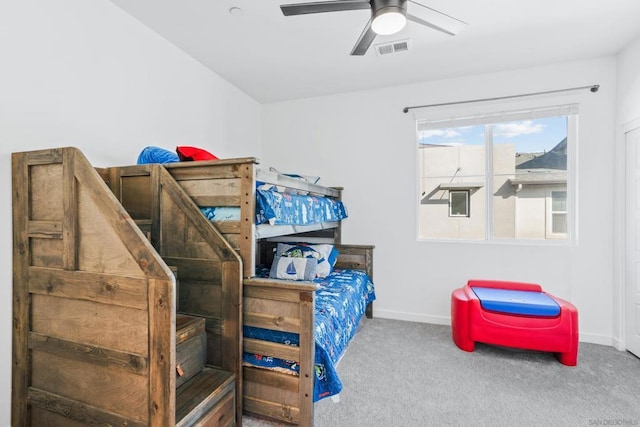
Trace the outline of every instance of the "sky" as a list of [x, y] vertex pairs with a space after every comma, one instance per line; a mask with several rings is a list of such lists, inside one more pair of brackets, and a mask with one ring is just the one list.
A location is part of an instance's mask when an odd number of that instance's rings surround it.
[[[538, 152], [549, 151], [567, 136], [567, 119], [565, 115], [560, 117], [550, 117], [493, 124], [494, 144], [510, 143], [516, 145], [516, 152]], [[484, 144], [484, 125], [477, 125], [452, 128], [437, 129], [421, 131], [419, 136], [421, 144], [456, 145], [479, 145]]]

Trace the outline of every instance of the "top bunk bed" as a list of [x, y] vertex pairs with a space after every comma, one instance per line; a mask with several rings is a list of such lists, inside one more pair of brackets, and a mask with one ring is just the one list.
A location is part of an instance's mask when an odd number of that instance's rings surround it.
[[[342, 188], [322, 186], [299, 177], [287, 175], [274, 170], [259, 167], [259, 160], [254, 157], [206, 161], [165, 163], [164, 167], [180, 185], [193, 201], [240, 255], [243, 262], [243, 277], [254, 277], [256, 264], [260, 262], [260, 252], [257, 247], [258, 241], [285, 236], [295, 241], [297, 235], [304, 235], [304, 240], [311, 240], [340, 243], [340, 221], [349, 216], [341, 200]], [[136, 175], [136, 166], [117, 168], [119, 174]]]

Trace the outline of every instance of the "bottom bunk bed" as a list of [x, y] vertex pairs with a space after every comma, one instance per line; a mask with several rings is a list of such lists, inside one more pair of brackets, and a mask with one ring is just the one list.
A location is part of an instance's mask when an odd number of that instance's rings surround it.
[[[294, 424], [309, 426], [313, 424], [313, 405], [315, 401], [338, 394], [343, 389], [335, 368], [354, 335], [363, 316], [372, 317], [372, 303], [375, 299], [372, 265], [373, 246], [357, 245], [335, 245], [338, 255], [332, 271], [325, 277], [307, 281], [284, 280], [265, 277], [269, 270], [264, 270], [255, 277], [244, 280], [244, 348], [243, 365], [244, 409], [246, 413]], [[263, 248], [262, 253], [273, 257], [273, 250]]]

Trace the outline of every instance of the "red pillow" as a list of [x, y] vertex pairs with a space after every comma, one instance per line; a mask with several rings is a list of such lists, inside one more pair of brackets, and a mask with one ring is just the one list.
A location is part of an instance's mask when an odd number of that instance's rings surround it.
[[181, 161], [187, 161], [210, 160], [218, 160], [219, 158], [214, 155], [203, 149], [198, 148], [189, 146], [179, 146], [175, 149], [180, 160]]

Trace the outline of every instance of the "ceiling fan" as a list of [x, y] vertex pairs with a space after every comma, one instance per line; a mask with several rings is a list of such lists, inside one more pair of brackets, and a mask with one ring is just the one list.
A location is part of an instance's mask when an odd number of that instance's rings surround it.
[[407, 20], [421, 24], [450, 35], [455, 35], [465, 27], [467, 23], [411, 0], [330, 0], [326, 1], [280, 5], [284, 16], [366, 9], [371, 9], [371, 17], [355, 45], [350, 55], [364, 55], [377, 35], [391, 35], [403, 29]]

